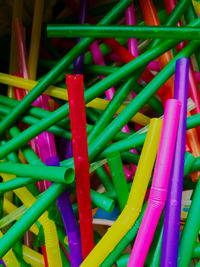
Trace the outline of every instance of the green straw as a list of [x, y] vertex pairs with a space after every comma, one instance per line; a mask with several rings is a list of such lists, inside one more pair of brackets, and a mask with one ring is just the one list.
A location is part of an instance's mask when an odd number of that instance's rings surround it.
[[75, 177], [73, 168], [56, 167], [50, 166], [45, 166], [18, 163], [8, 162], [1, 162], [0, 165], [0, 172], [4, 173], [13, 174], [18, 175], [16, 176], [29, 177], [38, 180], [47, 180], [55, 182], [70, 183], [72, 183]]
[[63, 193], [67, 186], [66, 184], [60, 184], [54, 183], [45, 191], [44, 192], [39, 198], [26, 212], [6, 233], [0, 240], [0, 248], [1, 246], [0, 254], [0, 258], [2, 258], [8, 251], [23, 235], [30, 227], [47, 209], [51, 204], [54, 200], [55, 201], [58, 196]]
[[192, 258], [198, 258], [199, 260], [200, 256], [200, 243], [198, 242], [197, 242], [194, 247], [193, 253], [192, 254]]
[[163, 26], [146, 26], [124, 25], [100, 26], [93, 25], [71, 24], [67, 24], [51, 25], [51, 24], [47, 26], [47, 36], [52, 38], [66, 38], [83, 37], [106, 38], [110, 38], [111, 36], [115, 36], [115, 38], [132, 38], [155, 39], [164, 39], [168, 40], [169, 39], [184, 40], [200, 40], [200, 35], [199, 30], [200, 29], [186, 26], [177, 27], [177, 26], [173, 27]]
[[196, 239], [198, 235], [200, 227], [200, 215], [199, 217], [200, 209], [200, 205], [199, 207], [200, 199], [200, 178], [197, 183], [196, 189], [195, 189], [192, 202], [190, 207], [185, 225], [182, 233], [179, 247], [178, 260], [178, 266], [183, 267], [189, 266], [190, 261], [192, 257], [192, 253], [195, 245]]
[[110, 178], [108, 174], [104, 168], [102, 167], [100, 167], [95, 170], [95, 171], [97, 175], [104, 187], [105, 187], [106, 191], [114, 191], [114, 188]]
[[196, 160], [194, 156], [190, 153], [189, 152], [185, 152], [184, 165], [184, 176], [188, 174], [189, 174], [193, 164], [194, 164], [195, 160]]
[[128, 199], [129, 193], [128, 187], [124, 171], [120, 155], [119, 151], [114, 153], [111, 153], [107, 155], [108, 164], [112, 178], [113, 183], [117, 196], [117, 198], [121, 212], [123, 210], [126, 204]]
[[18, 178], [14, 178], [8, 181], [0, 183], [0, 194], [2, 194], [15, 189], [20, 188], [27, 185], [34, 183], [35, 183], [35, 180], [31, 178], [17, 177]]
[[115, 203], [115, 201], [113, 199], [109, 198], [106, 196], [97, 192], [96, 191], [91, 189], [90, 191], [92, 202], [95, 206], [96, 207], [98, 207], [106, 211], [107, 212], [111, 212], [113, 210]]
[[[13, 109], [13, 110], [0, 124], [0, 135], [4, 134], [4, 131], [13, 125], [16, 121], [18, 119], [26, 112], [29, 107], [45, 90], [64, 70], [68, 66], [73, 63], [74, 60], [91, 45], [94, 40], [93, 38], [85, 38], [78, 42], [75, 47], [70, 50], [70, 52], [63, 57], [52, 70], [50, 70], [30, 92], [22, 99], [17, 107]], [[113, 22], [120, 17], [120, 16], [128, 7], [131, 3], [131, 0], [121, 0], [116, 4], [110, 12], [106, 14], [104, 18], [97, 24], [104, 25], [109, 24]]]
[[[55, 125], [56, 126], [51, 126], [47, 131], [64, 138], [71, 139], [71, 132], [63, 129], [62, 128]], [[39, 119], [36, 118], [28, 115], [24, 116], [21, 121], [29, 125], [31, 125], [35, 124], [39, 122]], [[8, 115], [12, 110], [12, 109], [6, 106], [4, 106], [0, 104], [0, 115], [2, 117], [1, 115]]]

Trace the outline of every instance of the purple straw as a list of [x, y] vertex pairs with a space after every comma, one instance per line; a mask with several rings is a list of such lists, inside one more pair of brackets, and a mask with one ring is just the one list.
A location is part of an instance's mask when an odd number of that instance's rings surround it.
[[[57, 205], [61, 213], [68, 238], [71, 266], [74, 267], [79, 267], [82, 262], [82, 253], [81, 244], [80, 233], [72, 207], [67, 191], [64, 191], [57, 199]], [[45, 163], [48, 166], [60, 166], [58, 157], [51, 157], [46, 160]]]
[[164, 222], [164, 226], [162, 246], [161, 263], [161, 267], [177, 266], [178, 253], [179, 235], [180, 224], [181, 204], [183, 182], [184, 164], [185, 141], [186, 137], [186, 129], [187, 107], [188, 87], [189, 65], [189, 58], [181, 58], [176, 61], [175, 81], [174, 98], [180, 100], [182, 103], [180, 116], [179, 121], [179, 126], [178, 130], [175, 150], [173, 160], [172, 170], [171, 170], [169, 186], [166, 206]]
[[5, 267], [6, 267], [5, 263], [4, 263], [3, 259], [0, 259], [0, 264], [1, 264]]
[[[80, 0], [79, 14], [79, 18], [78, 20], [79, 24], [84, 24], [86, 22], [88, 13], [88, 0]], [[83, 53], [75, 60], [74, 65], [74, 74], [81, 74], [83, 73], [84, 57], [84, 53]], [[78, 38], [77, 41], [77, 43], [82, 39], [80, 38]]]

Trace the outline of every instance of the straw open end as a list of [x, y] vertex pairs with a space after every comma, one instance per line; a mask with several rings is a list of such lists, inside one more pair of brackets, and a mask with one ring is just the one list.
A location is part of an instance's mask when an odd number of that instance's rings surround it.
[[64, 179], [67, 184], [69, 184], [73, 182], [75, 178], [75, 173], [73, 168], [68, 168], [70, 169], [67, 169], [64, 175]]

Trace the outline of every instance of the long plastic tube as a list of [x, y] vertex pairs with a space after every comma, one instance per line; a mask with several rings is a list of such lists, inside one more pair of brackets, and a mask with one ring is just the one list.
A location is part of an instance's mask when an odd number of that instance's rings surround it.
[[80, 226], [81, 237], [82, 251], [83, 258], [87, 257], [94, 245], [93, 229], [92, 222], [92, 210], [91, 206], [90, 185], [89, 168], [89, 164], [87, 142], [86, 119], [84, 97], [83, 75], [66, 75], [66, 84], [67, 84], [69, 100], [70, 118], [72, 134], [72, 140], [74, 161], [75, 171], [76, 187], [77, 191], [77, 198], [79, 214]]
[[[133, 225], [139, 215], [143, 202], [153, 167], [158, 147], [160, 137], [162, 121], [158, 119], [152, 119], [150, 125], [140, 158], [134, 179], [129, 196], [128, 201], [123, 211], [115, 222], [108, 231], [102, 238], [96, 246], [84, 261], [81, 265], [82, 267], [95, 266], [99, 266], [116, 246]], [[143, 179], [143, 183], [141, 183], [141, 179]]]
[[182, 104], [181, 109], [180, 117], [176, 143], [170, 179], [167, 199], [165, 213], [164, 225], [162, 247], [161, 266], [177, 266], [178, 250], [179, 239], [180, 221], [181, 206], [182, 192], [183, 183], [184, 161], [185, 148], [186, 130], [187, 106], [188, 89], [189, 67], [189, 59], [185, 58], [177, 60], [175, 75], [175, 88], [174, 95], [175, 99], [180, 100]]
[[38, 166], [34, 165], [17, 163], [7, 162], [1, 162], [0, 165], [0, 172], [13, 174], [24, 177], [29, 177], [41, 180], [46, 179], [51, 180], [56, 182], [71, 183], [74, 179], [74, 172], [72, 169], [62, 168], [64, 167], [43, 166]]
[[47, 31], [48, 37], [71, 38], [78, 37], [76, 36], [85, 37], [106, 38], [110, 38], [110, 36], [115, 36], [115, 38], [129, 38], [133, 37], [138, 38], [155, 39], [159, 38], [160, 39], [168, 40], [170, 35], [170, 39], [185, 40], [200, 40], [200, 36], [198, 28], [196, 28], [185, 26], [180, 27], [176, 26], [143, 26], [123, 25], [103, 26], [99, 26], [74, 24], [52, 25], [51, 24], [47, 26]]
[[150, 246], [154, 235], [155, 230], [166, 201], [168, 184], [169, 180], [174, 151], [178, 126], [181, 104], [180, 100], [168, 100], [166, 104], [160, 143], [154, 172], [153, 180], [151, 188], [150, 195], [147, 207], [138, 233], [132, 250], [130, 259], [129, 260], [128, 267], [133, 266], [143, 266]]

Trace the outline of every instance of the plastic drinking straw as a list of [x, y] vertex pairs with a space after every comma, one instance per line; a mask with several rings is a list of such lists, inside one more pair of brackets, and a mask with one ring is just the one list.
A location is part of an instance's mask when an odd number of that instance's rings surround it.
[[[143, 202], [148, 183], [150, 178], [157, 151], [161, 129], [162, 121], [158, 119], [152, 119], [150, 125], [149, 129], [143, 148], [138, 165], [134, 179], [129, 196], [128, 201], [124, 209], [114, 224], [110, 227], [109, 231], [105, 234], [96, 246], [80, 266], [99, 266], [127, 233], [131, 228], [139, 215]], [[141, 179], [143, 179], [143, 183], [141, 183]]]
[[[126, 24], [129, 25], [134, 25], [136, 24], [135, 20], [134, 5], [134, 1], [132, 1], [132, 3], [129, 8], [125, 11], [126, 20]], [[137, 41], [135, 38], [129, 38], [128, 41], [128, 49], [131, 54], [136, 57], [138, 56], [138, 52]]]
[[102, 26], [90, 25], [71, 24], [51, 25], [51, 24], [47, 26], [47, 31], [48, 37], [71, 38], [73, 38], [78, 36], [85, 37], [106, 38], [110, 38], [110, 36], [114, 36], [117, 38], [132, 38], [130, 37], [149, 39], [157, 39], [157, 38], [166, 40], [170, 38], [180, 40], [200, 40], [200, 36], [198, 28], [194, 28], [186, 26], [177, 27], [177, 26], [170, 27], [168, 26], [145, 26], [123, 25]]
[[[37, 82], [31, 81], [29, 80], [16, 77], [6, 74], [0, 73], [0, 82], [5, 84], [9, 84], [14, 86], [28, 90], [32, 90], [32, 89]], [[52, 86], [51, 88], [46, 91], [47, 94], [51, 96], [66, 100], [68, 100], [68, 98], [66, 90], [61, 88]], [[86, 106], [91, 107], [98, 108], [104, 110], [106, 106], [107, 106], [109, 102], [105, 99], [95, 98], [95, 99], [86, 104]], [[148, 117], [142, 114], [138, 113], [137, 115], [132, 118], [132, 121], [136, 122], [142, 125], [145, 125], [149, 123], [149, 121]], [[117, 114], [127, 106], [123, 105], [118, 109]], [[40, 109], [40, 117], [45, 112], [47, 112], [41, 109]], [[3, 96], [0, 96], [1, 100]], [[11, 100], [9, 101], [13, 101], [13, 99]], [[15, 106], [16, 108], [16, 105], [12, 105]]]
[[[89, 3], [88, 0], [82, 0], [80, 1], [79, 12], [78, 23], [81, 24], [82, 24], [86, 23], [87, 19], [88, 7]], [[84, 53], [83, 53], [78, 57], [77, 58], [74, 63], [74, 73], [77, 74], [81, 74], [83, 73], [84, 57]], [[79, 38], [78, 37], [77, 42], [81, 41], [81, 38]]]
[[[143, 91], [138, 94], [132, 101], [114, 120], [117, 124], [123, 116], [123, 122], [126, 124], [128, 121], [143, 105], [170, 76], [175, 70], [175, 63], [178, 58], [183, 57], [188, 57], [199, 45], [199, 41], [191, 41], [177, 56], [172, 59], [169, 63], [160, 73], [156, 75], [155, 79], [148, 84]], [[103, 80], [86, 90], [85, 95], [85, 102], [88, 102], [97, 95], [103, 91], [110, 87], [111, 84], [116, 83], [126, 76], [130, 74], [134, 71], [135, 67], [140, 67], [166, 50], [166, 44], [174, 43], [174, 41], [165, 41], [167, 42], [162, 42], [162, 44], [153, 49], [143, 53], [143, 54], [135, 59], [124, 66], [120, 68], [120, 70], [110, 75]], [[11, 140], [4, 145], [0, 149], [0, 158], [4, 157], [8, 153], [22, 145], [46, 129], [53, 124], [69, 114], [68, 109], [68, 104], [65, 104], [60, 108], [53, 112], [49, 117], [42, 120], [38, 123], [30, 127], [23, 132], [18, 137]], [[115, 131], [111, 132], [114, 136]], [[124, 121], [125, 116], [127, 121]], [[120, 129], [125, 125], [122, 123], [122, 127]], [[171, 46], [169, 44], [168, 48]], [[141, 63], [141, 58], [143, 60]]]
[[[16, 267], [20, 266], [19, 262], [18, 262], [14, 253], [11, 248], [3, 257], [2, 262], [3, 260], [4, 266], [13, 267], [11, 266], [16, 266]], [[0, 230], [0, 238], [4, 237], [3, 236], [2, 232]]]
[[[56, 198], [66, 189], [66, 185], [53, 183], [40, 197], [26, 212], [6, 233], [0, 240], [1, 251], [0, 252], [0, 257], [2, 257], [14, 244], [24, 233], [32, 224], [35, 221], [39, 218], [42, 214]], [[55, 259], [56, 257], [56, 262], [57, 266], [59, 262], [58, 254], [54, 255], [53, 251], [50, 253], [52, 253], [51, 258], [55, 258], [53, 259], [54, 264], [48, 266], [55, 266]], [[54, 240], [51, 241], [54, 242], [50, 245], [54, 246], [54, 250], [55, 249], [55, 245]]]
[[71, 183], [74, 179], [74, 176], [73, 169], [69, 169], [61, 167], [45, 166], [34, 165], [18, 163], [5, 162], [1, 162], [0, 165], [0, 172], [4, 173], [8, 173], [18, 175], [24, 177], [30, 177], [34, 179], [38, 179], [41, 180], [46, 179], [51, 180], [57, 182], [67, 183]]
[[77, 191], [77, 199], [79, 212], [80, 228], [82, 249], [82, 253], [83, 259], [87, 257], [94, 245], [92, 218], [91, 200], [90, 191], [89, 163], [88, 157], [87, 142], [86, 120], [85, 109], [84, 96], [83, 75], [74, 75], [66, 74], [66, 84], [67, 84], [69, 100], [70, 118], [72, 134], [72, 140], [74, 161], [75, 171], [76, 187]]
[[[153, 3], [153, 0], [149, 0], [145, 1], [144, 0], [140, 0], [140, 4], [142, 8], [142, 10], [146, 24], [149, 25], [155, 25], [160, 26], [160, 22], [156, 12], [156, 10]], [[161, 68], [162, 68], [168, 64], [168, 63], [172, 58], [170, 51], [169, 51], [167, 52], [166, 52], [158, 58], [158, 62], [159, 62]], [[169, 88], [171, 95], [173, 95], [173, 88], [174, 84], [173, 77], [170, 77], [166, 84]]]
[[[78, 266], [81, 264], [82, 260], [82, 254], [81, 245], [80, 232], [73, 212], [72, 207], [67, 191], [66, 190], [58, 197], [57, 202], [57, 206], [58, 206], [62, 216], [66, 231], [68, 238], [70, 254], [70, 258], [71, 266]], [[46, 162], [47, 166], [60, 166], [59, 161], [57, 157], [52, 157], [48, 159], [46, 159]]]
[[[28, 108], [40, 94], [42, 94], [45, 90], [64, 69], [73, 62], [75, 58], [83, 52], [95, 39], [90, 38], [86, 38], [81, 40], [72, 50], [61, 59], [53, 69], [46, 74], [34, 89], [34, 90], [27, 95], [20, 103], [0, 124], [0, 135], [2, 135], [5, 130], [12, 126], [14, 120], [16, 120], [25, 113]], [[106, 15], [99, 23], [99, 25], [103, 25], [111, 23], [115, 21], [124, 11], [130, 4], [130, 0], [122, 0], [117, 4], [116, 4], [112, 10], [108, 13]]]
[[34, 9], [34, 13], [32, 27], [31, 37], [29, 54], [28, 65], [31, 79], [35, 80], [36, 78], [37, 68], [39, 53], [40, 40], [41, 32], [42, 20], [44, 4], [44, 0], [40, 1], [35, 1]]
[[167, 190], [169, 179], [172, 162], [175, 146], [180, 112], [181, 106], [181, 101], [173, 99], [175, 100], [168, 100], [166, 104], [164, 116], [160, 143], [155, 168], [151, 190], [148, 204], [138, 233], [132, 250], [128, 265], [126, 266], [143, 266], [147, 254], [153, 238], [156, 227], [165, 204], [165, 202], [167, 195]]
[[199, 216], [197, 216], [197, 215], [199, 211], [199, 204], [198, 206], [199, 200], [200, 183], [198, 179], [198, 181], [193, 196], [192, 202], [189, 210], [187, 218], [181, 237], [179, 247], [178, 262], [178, 266], [188, 266], [192, 257], [192, 252], [195, 245], [196, 239], [198, 235], [200, 223]]
[[6, 267], [6, 266], [3, 260], [1, 258], [0, 263], [2, 266]]
[[123, 211], [123, 210], [126, 205], [128, 198], [129, 192], [127, 183], [120, 155], [119, 151], [114, 153], [111, 153], [107, 155], [108, 165], [110, 170], [113, 183], [114, 187], [115, 190], [117, 195], [117, 199], [119, 203], [120, 210]]
[[135, 223], [132, 227], [127, 233], [120, 241], [118, 244], [108, 256], [100, 266], [103, 267], [112, 266], [120, 256], [125, 249], [128, 245], [134, 238], [136, 235], [143, 217], [147, 205], [147, 201], [143, 206], [139, 216]]
[[165, 213], [164, 225], [162, 247], [161, 266], [177, 266], [179, 235], [181, 206], [182, 192], [183, 183], [184, 161], [186, 130], [187, 106], [188, 89], [189, 69], [189, 59], [185, 58], [181, 58], [176, 62], [175, 81], [174, 98], [180, 100], [182, 104], [180, 116], [179, 120], [179, 124], [175, 149], [170, 179], [167, 199]]
[[[12, 74], [17, 72], [17, 60], [16, 45], [15, 41], [14, 24], [15, 18], [18, 17], [20, 18], [21, 16], [23, 1], [21, 0], [15, 0], [13, 4], [12, 17], [12, 22], [11, 37], [10, 50], [9, 67], [9, 73]], [[8, 88], [8, 96], [10, 97], [14, 97], [13, 89], [10, 85]]]
[[29, 247], [23, 245], [22, 247], [23, 249], [23, 257], [25, 261], [33, 266], [38, 267], [45, 266], [44, 259], [44, 258], [41, 254], [34, 250], [29, 248]]

